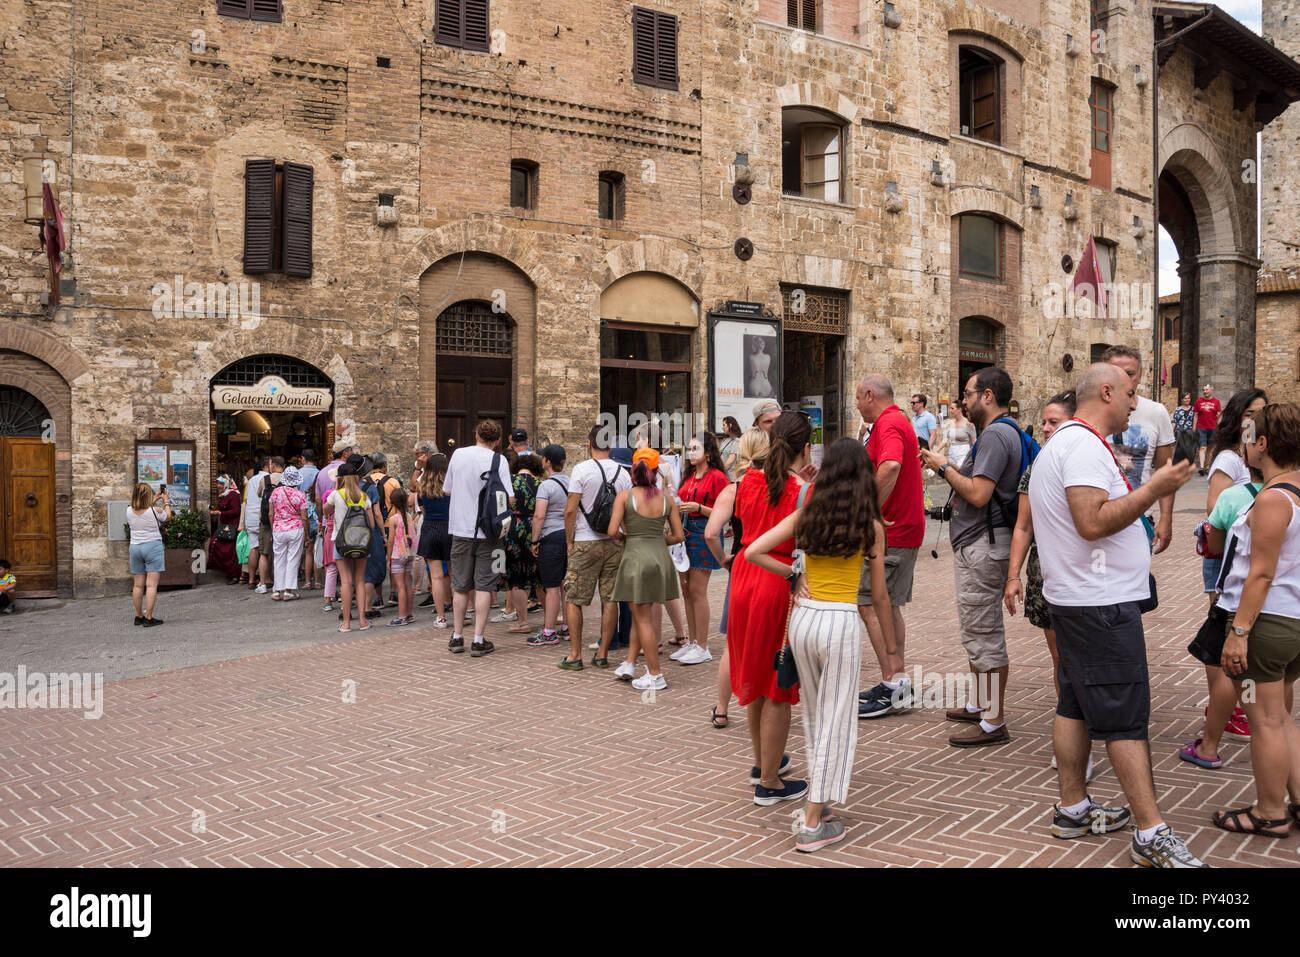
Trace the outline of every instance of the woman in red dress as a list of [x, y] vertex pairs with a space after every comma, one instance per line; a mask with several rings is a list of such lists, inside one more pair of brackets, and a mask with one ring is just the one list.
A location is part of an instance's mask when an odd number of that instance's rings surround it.
[[[791, 705], [798, 702], [798, 688], [778, 688], [774, 663], [783, 642], [791, 594], [790, 582], [745, 560], [743, 547], [732, 566], [727, 635], [731, 660], [731, 684], [741, 706], [745, 706], [758, 775], [754, 803], [764, 806], [801, 797], [808, 789], [805, 781], [783, 781], [780, 775], [790, 725]], [[745, 547], [795, 511], [802, 482], [797, 473], [808, 465], [811, 426], [808, 417], [799, 413], [785, 412], [774, 422], [770, 435], [771, 444], [763, 470], [749, 469], [736, 487], [735, 512], [740, 520]], [[771, 556], [789, 566], [796, 542], [790, 539], [770, 551]]]
[[[208, 555], [208, 565], [210, 569], [220, 571], [226, 574], [230, 584], [239, 583], [240, 572], [235, 541], [224, 542], [218, 539], [215, 530], [209, 542]], [[210, 507], [210, 512], [216, 516], [220, 525], [238, 526], [241, 515], [240, 495], [229, 475], [223, 473], [218, 478], [221, 493], [215, 504]]]

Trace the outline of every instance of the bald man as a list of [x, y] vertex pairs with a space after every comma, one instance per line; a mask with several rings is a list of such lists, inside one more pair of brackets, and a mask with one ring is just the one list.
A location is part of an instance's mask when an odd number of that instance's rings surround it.
[[[1134, 491], [1103, 436], [1124, 432], [1137, 400], [1136, 385], [1123, 367], [1101, 363], [1090, 366], [1077, 388], [1077, 417], [1061, 425], [1035, 460], [1028, 489], [1049, 615], [1057, 636], [1060, 689], [1053, 730], [1061, 802], [1054, 807], [1052, 834], [1061, 839], [1103, 834], [1136, 825], [1129, 857], [1142, 866], [1166, 868], [1206, 867], [1165, 824], [1156, 801], [1149, 749], [1150, 691], [1142, 613], [1150, 597], [1150, 545], [1140, 519], [1161, 497], [1173, 495], [1193, 475], [1191, 462], [1164, 465]], [[1098, 805], [1086, 794], [1085, 769], [1091, 741], [1103, 741], [1131, 808]]]

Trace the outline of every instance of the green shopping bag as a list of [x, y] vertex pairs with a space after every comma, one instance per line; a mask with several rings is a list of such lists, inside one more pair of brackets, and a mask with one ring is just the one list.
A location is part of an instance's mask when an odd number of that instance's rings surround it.
[[247, 563], [250, 552], [250, 547], [248, 537], [246, 530], [241, 529], [237, 536], [236, 543], [236, 553], [239, 564], [243, 565]]

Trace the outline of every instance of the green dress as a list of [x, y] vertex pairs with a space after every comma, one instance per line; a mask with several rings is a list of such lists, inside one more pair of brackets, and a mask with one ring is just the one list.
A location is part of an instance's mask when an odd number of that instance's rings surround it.
[[670, 557], [664, 537], [664, 530], [668, 515], [669, 499], [662, 492], [650, 501], [662, 507], [662, 514], [652, 517], [641, 516], [636, 510], [634, 491], [628, 490], [623, 526], [626, 536], [626, 540], [613, 591], [613, 600], [620, 602], [643, 603], [663, 603], [679, 597], [678, 575]]

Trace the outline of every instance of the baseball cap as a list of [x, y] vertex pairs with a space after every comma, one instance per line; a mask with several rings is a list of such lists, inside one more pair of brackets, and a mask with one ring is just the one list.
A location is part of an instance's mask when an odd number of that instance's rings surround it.
[[527, 441], [528, 437], [527, 431], [521, 428], [517, 428], [511, 432], [510, 436], [511, 442], [523, 442]]
[[636, 450], [632, 456], [633, 463], [644, 461], [652, 472], [658, 469], [660, 456], [656, 450], [647, 447]]
[[332, 453], [337, 455], [355, 446], [355, 440], [346, 438], [341, 438], [336, 441], [332, 447]]
[[632, 449], [625, 447], [616, 447], [610, 450], [609, 455], [610, 459], [622, 466], [631, 467], [633, 463]]
[[782, 412], [781, 405], [772, 398], [758, 400], [753, 407], [753, 419], [757, 420], [771, 411]]
[[566, 459], [566, 454], [564, 448], [557, 444], [552, 444], [545, 447], [541, 450], [540, 455], [552, 465], [552, 467], [558, 469], [562, 467]]

